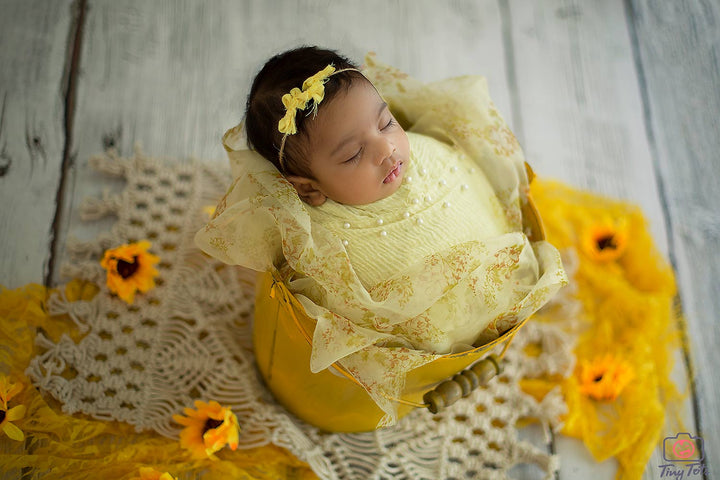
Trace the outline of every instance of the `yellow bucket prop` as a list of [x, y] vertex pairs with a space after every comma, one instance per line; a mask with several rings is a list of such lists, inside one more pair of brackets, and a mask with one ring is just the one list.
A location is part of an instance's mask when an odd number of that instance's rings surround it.
[[[278, 402], [299, 418], [323, 430], [334, 432], [357, 432], [374, 430], [380, 420], [385, 414], [353, 377], [337, 364], [318, 373], [312, 373], [309, 368], [315, 320], [309, 317], [282, 280], [269, 272], [259, 274], [256, 291], [253, 339], [256, 361], [262, 376]], [[468, 394], [479, 385], [484, 384], [501, 371], [500, 361], [512, 337], [527, 320], [527, 318], [491, 342], [464, 352], [449, 354], [409, 372], [402, 398], [390, 399], [398, 403], [398, 416], [402, 417], [414, 408], [423, 407], [435, 413]], [[541, 219], [530, 197], [523, 207], [523, 217], [531, 241], [545, 239]], [[480, 359], [490, 350], [501, 343], [505, 345], [498, 358], [493, 355]], [[530, 181], [534, 176], [532, 170], [526, 165]]]

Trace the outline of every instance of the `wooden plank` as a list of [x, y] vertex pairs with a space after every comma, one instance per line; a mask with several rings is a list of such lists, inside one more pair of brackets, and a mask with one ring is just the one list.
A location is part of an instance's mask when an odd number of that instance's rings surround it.
[[9, 0], [0, 5], [0, 97], [0, 213], [0, 244], [4, 247], [0, 253], [0, 284], [12, 288], [31, 282], [42, 283], [51, 254], [52, 226], [56, 211], [56, 197], [62, 174], [63, 152], [65, 143], [64, 122], [64, 85], [69, 36], [73, 19], [70, 0], [51, 2], [39, 0]]
[[720, 383], [716, 374], [720, 369], [720, 357], [717, 353], [720, 336], [717, 323], [720, 306], [720, 219], [714, 207], [717, 203], [720, 178], [720, 162], [717, 155], [720, 150], [720, 61], [718, 57], [720, 50], [720, 3], [707, 1], [655, 2], [632, 0], [631, 7], [643, 80], [647, 93], [647, 111], [657, 167], [669, 215], [670, 239], [688, 325], [690, 347], [694, 368], [700, 424], [695, 433], [700, 433], [705, 443], [705, 463], [709, 471], [707, 478], [717, 478], [720, 474]]
[[[573, 0], [556, 0], [541, 3], [510, 0], [509, 5], [519, 116], [524, 137], [520, 139], [529, 160], [540, 175], [557, 178], [571, 184], [635, 202], [641, 206], [650, 223], [652, 232], [660, 250], [669, 253], [664, 212], [644, 123], [642, 96], [638, 83], [632, 44], [623, 3], [619, 0], [600, 2]], [[597, 466], [589, 456], [579, 454], [578, 442], [562, 439], [555, 444], [562, 460], [559, 478], [609, 478], [614, 468], [608, 462]], [[661, 456], [655, 455], [649, 461], [643, 478], [659, 478]], [[681, 361], [676, 363], [675, 380], [683, 389], [687, 382], [687, 374]], [[683, 415], [693, 424], [692, 401], [688, 400], [683, 407]]]

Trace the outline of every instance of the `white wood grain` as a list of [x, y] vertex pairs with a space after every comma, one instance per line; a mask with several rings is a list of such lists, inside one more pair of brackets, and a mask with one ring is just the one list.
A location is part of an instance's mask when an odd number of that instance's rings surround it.
[[[640, 205], [649, 221], [656, 242], [661, 252], [668, 253], [667, 233], [661, 199], [655, 180], [653, 161], [644, 123], [642, 97], [633, 56], [633, 49], [624, 6], [620, 0], [607, 1], [555, 0], [540, 3], [523, 0], [510, 0], [510, 8], [520, 117], [524, 134], [523, 142], [527, 156], [540, 175], [554, 177], [574, 185], [631, 201]], [[587, 459], [577, 453], [577, 443], [564, 440], [555, 444], [563, 460], [559, 478], [607, 478], [608, 464], [587, 470]], [[683, 390], [687, 384], [687, 373], [678, 353], [674, 379]], [[643, 478], [659, 478], [658, 455], [649, 461]], [[689, 399], [684, 405], [682, 414], [694, 428], [692, 403]]]
[[720, 385], [718, 381], [720, 332], [717, 326], [720, 308], [720, 220], [716, 208], [720, 178], [720, 61], [720, 4], [714, 1], [656, 2], [633, 0], [632, 6], [644, 81], [647, 86], [648, 112], [659, 172], [669, 215], [671, 239], [684, 308], [687, 315], [691, 354], [695, 371], [701, 431], [705, 446], [705, 463], [709, 470], [708, 478], [720, 477]]
[[56, 208], [56, 196], [61, 175], [64, 141], [64, 101], [62, 84], [71, 17], [70, 0], [53, 2], [14, 0], [0, 2], [0, 132], [0, 246], [0, 284], [13, 288], [31, 282], [42, 283], [50, 254], [51, 228]]

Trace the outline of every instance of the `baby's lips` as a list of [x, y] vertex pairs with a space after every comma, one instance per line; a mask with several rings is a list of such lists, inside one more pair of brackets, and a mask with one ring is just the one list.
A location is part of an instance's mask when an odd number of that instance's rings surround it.
[[383, 181], [383, 183], [389, 183], [396, 179], [400, 172], [400, 167], [402, 166], [402, 162], [398, 162], [391, 170], [388, 174]]

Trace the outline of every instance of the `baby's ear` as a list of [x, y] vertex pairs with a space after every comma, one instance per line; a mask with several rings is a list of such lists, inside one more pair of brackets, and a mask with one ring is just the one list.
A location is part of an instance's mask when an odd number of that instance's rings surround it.
[[320, 206], [326, 201], [327, 197], [320, 191], [316, 182], [310, 178], [299, 176], [286, 176], [286, 178], [293, 186], [302, 200], [306, 203], [312, 206]]

